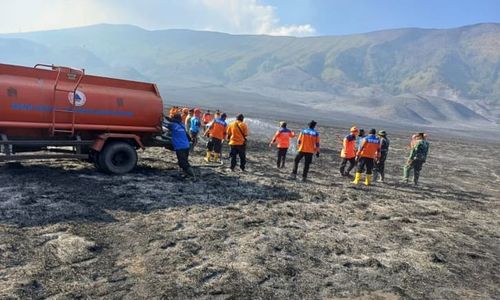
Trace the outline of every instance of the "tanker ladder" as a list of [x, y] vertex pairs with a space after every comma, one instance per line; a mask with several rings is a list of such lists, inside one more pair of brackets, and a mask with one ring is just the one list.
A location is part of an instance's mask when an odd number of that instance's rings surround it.
[[[63, 133], [70, 134], [70, 136], [74, 136], [75, 132], [75, 128], [76, 114], [75, 109], [77, 105], [77, 90], [80, 85], [85, 74], [85, 69], [77, 69], [69, 67], [58, 66], [42, 64], [37, 64], [34, 68], [41, 67], [52, 68], [50, 69], [58, 71], [54, 85], [52, 103], [52, 122], [50, 130], [53, 137], [58, 133]], [[71, 94], [73, 98], [69, 109], [58, 108], [57, 103], [57, 93], [66, 93]], [[77, 81], [72, 88], [60, 88], [61, 79], [63, 70], [67, 71], [66, 75], [68, 80]], [[65, 114], [69, 114], [71, 119], [71, 123], [66, 123], [58, 122], [58, 115], [61, 116]]]

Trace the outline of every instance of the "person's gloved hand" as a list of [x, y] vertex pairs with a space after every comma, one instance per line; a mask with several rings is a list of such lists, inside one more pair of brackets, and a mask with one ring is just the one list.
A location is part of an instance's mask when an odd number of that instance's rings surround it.
[[318, 157], [319, 159], [320, 154], [318, 151], [316, 154], [317, 159]]

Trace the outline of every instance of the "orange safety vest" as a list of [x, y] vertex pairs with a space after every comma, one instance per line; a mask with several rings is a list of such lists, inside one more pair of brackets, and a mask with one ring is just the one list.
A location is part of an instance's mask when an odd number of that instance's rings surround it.
[[356, 136], [352, 134], [348, 134], [343, 140], [343, 147], [341, 153], [341, 157], [344, 158], [350, 159], [355, 157], [356, 155]]
[[209, 133], [210, 137], [219, 139], [220, 140], [224, 140], [226, 133], [227, 124], [224, 120], [220, 119], [215, 119], [211, 124], [209, 129]]
[[320, 147], [320, 139], [319, 134], [316, 130], [308, 128], [309, 129], [303, 129], [300, 134], [299, 134], [297, 143], [298, 145], [298, 150], [299, 152], [308, 153], [319, 153]]
[[289, 148], [290, 144], [290, 139], [294, 137], [295, 137], [295, 133], [292, 131], [286, 128], [280, 128], [275, 134], [271, 142], [272, 143], [278, 142], [277, 143], [277, 148]]
[[227, 135], [229, 139], [229, 145], [244, 145], [246, 140], [246, 136], [248, 136], [248, 129], [247, 124], [246, 124], [238, 120], [233, 122], [228, 126], [227, 131]]
[[381, 148], [380, 139], [374, 135], [369, 135], [363, 139], [360, 149], [357, 154], [358, 156], [363, 157], [375, 159], [379, 157], [380, 157], [380, 150]]

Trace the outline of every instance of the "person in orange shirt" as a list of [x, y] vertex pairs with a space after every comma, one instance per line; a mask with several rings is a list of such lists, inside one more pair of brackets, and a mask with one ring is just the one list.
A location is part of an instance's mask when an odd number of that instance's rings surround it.
[[187, 123], [186, 122], [186, 118], [188, 117], [189, 112], [189, 108], [186, 107], [182, 109], [182, 113], [181, 116], [183, 124]]
[[[340, 167], [340, 171], [341, 175], [346, 177], [350, 176], [350, 172], [356, 164], [356, 140], [358, 132], [359, 132], [357, 127], [352, 127], [350, 130], [350, 134], [346, 136], [343, 140], [343, 147], [341, 152], [341, 156], [342, 160]], [[345, 168], [349, 161], [349, 166], [346, 172]]]
[[207, 131], [206, 131], [205, 135], [209, 136], [209, 141], [207, 144], [207, 154], [204, 161], [211, 162], [212, 160], [212, 153], [213, 155], [213, 162], [220, 162], [220, 155], [222, 148], [222, 142], [226, 136], [227, 123], [225, 121], [227, 116], [224, 112], [220, 118], [213, 120], [210, 124]]
[[204, 113], [202, 119], [203, 125], [208, 128], [210, 125], [210, 124], [213, 120], [213, 118], [210, 112], [210, 110], [206, 110], [208, 111]]
[[371, 129], [368, 136], [363, 139], [361, 146], [356, 155], [358, 162], [358, 166], [354, 181], [351, 183], [358, 184], [361, 179], [362, 173], [366, 170], [366, 174], [365, 185], [370, 185], [372, 180], [372, 173], [374, 166], [376, 160], [380, 157], [381, 150], [381, 146], [380, 139], [376, 135], [376, 129]]
[[243, 122], [245, 117], [240, 113], [236, 118], [236, 120], [229, 125], [227, 129], [227, 136], [231, 150], [230, 155], [231, 159], [231, 163], [230, 168], [233, 172], [237, 164], [237, 156], [239, 156], [240, 162], [240, 169], [245, 172], [246, 160], [246, 145], [248, 133], [248, 128], [247, 124]]
[[172, 118], [176, 115], [178, 111], [176, 106], [173, 106], [169, 111], [169, 117]]
[[269, 145], [270, 147], [276, 143], [278, 151], [277, 154], [277, 168], [284, 168], [285, 166], [286, 155], [289, 147], [290, 147], [290, 139], [295, 137], [295, 133], [287, 128], [287, 122], [280, 122], [280, 128], [275, 134]]
[[307, 177], [310, 166], [314, 153], [318, 158], [320, 154], [320, 140], [319, 133], [315, 129], [317, 123], [313, 120], [308, 124], [309, 128], [302, 130], [298, 137], [297, 144], [298, 148], [298, 152], [296, 156], [294, 161], [294, 165], [292, 173], [292, 179], [295, 179], [298, 171], [298, 165], [303, 158], [305, 158], [305, 161], [303, 170], [302, 181], [307, 181]]

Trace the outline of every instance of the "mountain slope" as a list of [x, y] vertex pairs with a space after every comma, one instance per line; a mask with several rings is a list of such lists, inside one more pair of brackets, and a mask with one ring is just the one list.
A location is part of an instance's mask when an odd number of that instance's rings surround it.
[[[316, 114], [337, 112], [357, 114], [373, 111], [372, 118], [397, 122], [436, 125], [457, 124], [476, 126], [500, 121], [500, 24], [479, 24], [447, 30], [419, 29], [399, 29], [347, 36], [334, 36], [302, 38], [261, 36], [238, 36], [220, 33], [183, 30], [149, 31], [126, 25], [101, 25], [61, 30], [6, 35], [0, 36], [0, 46], [3, 62], [30, 64], [39, 61], [85, 67], [90, 72], [113, 76], [158, 82], [164, 97], [172, 103], [181, 104], [199, 103], [206, 100], [208, 106], [226, 105], [227, 109], [239, 109], [239, 101], [228, 96], [243, 93], [252, 96], [243, 100], [252, 101], [267, 99], [272, 102], [306, 106]], [[202, 96], [207, 90], [207, 98]]]

